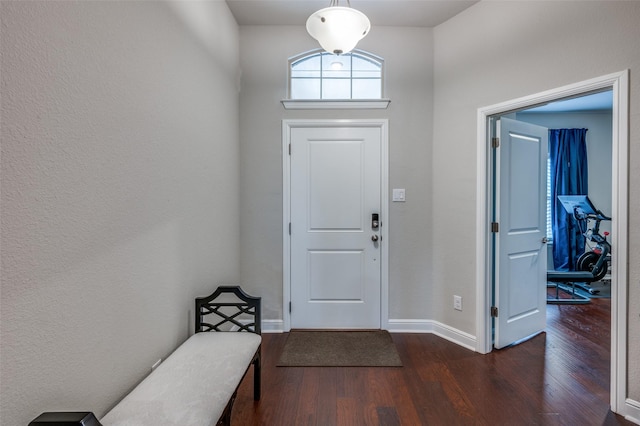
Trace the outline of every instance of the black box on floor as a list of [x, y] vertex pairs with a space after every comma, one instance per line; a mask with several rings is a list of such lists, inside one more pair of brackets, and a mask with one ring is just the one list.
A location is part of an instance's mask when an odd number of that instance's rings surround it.
[[102, 426], [95, 416], [92, 412], [45, 412], [29, 423], [29, 426]]

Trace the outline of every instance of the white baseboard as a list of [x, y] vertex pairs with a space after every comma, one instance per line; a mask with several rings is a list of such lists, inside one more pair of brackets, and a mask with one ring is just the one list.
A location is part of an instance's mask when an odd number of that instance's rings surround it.
[[625, 402], [625, 419], [634, 423], [640, 425], [640, 402], [627, 398]]
[[387, 331], [391, 332], [414, 333], [431, 333], [471, 350], [476, 351], [476, 337], [467, 333], [433, 320], [411, 320], [389, 319]]
[[284, 321], [282, 320], [262, 320], [262, 324], [261, 329], [262, 329], [262, 333], [283, 333], [284, 331]]
[[[410, 319], [404, 320], [394, 319], [388, 321], [386, 329], [390, 332], [397, 333], [431, 333], [471, 350], [475, 351], [476, 345], [476, 337], [436, 321], [428, 320], [416, 320]], [[262, 320], [262, 333], [284, 333], [284, 320]]]

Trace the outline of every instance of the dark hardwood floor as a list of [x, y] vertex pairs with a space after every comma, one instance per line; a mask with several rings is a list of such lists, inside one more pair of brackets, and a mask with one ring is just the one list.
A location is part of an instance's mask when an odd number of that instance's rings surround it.
[[392, 368], [276, 367], [277, 362], [288, 334], [263, 334], [262, 400], [253, 402], [252, 369], [248, 373], [240, 387], [232, 416], [232, 425], [550, 425], [633, 425], [609, 410], [609, 369], [610, 303], [608, 299], [594, 299], [590, 305], [548, 305], [548, 326], [546, 332], [516, 346], [482, 355], [458, 346], [432, 334], [391, 334], [405, 366]]

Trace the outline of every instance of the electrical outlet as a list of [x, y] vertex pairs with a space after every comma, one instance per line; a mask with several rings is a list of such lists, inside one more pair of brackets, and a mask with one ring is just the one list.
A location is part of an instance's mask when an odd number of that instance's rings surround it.
[[457, 295], [454, 295], [453, 300], [453, 306], [455, 310], [463, 311], [462, 310], [462, 297]]

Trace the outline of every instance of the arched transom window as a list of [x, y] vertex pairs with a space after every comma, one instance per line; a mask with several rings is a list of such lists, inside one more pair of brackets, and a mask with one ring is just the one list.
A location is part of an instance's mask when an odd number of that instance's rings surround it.
[[341, 55], [332, 54], [318, 49], [289, 59], [289, 99], [301, 99], [308, 100], [381, 99], [383, 95], [382, 91], [383, 81], [383, 59], [366, 52], [357, 50]]

